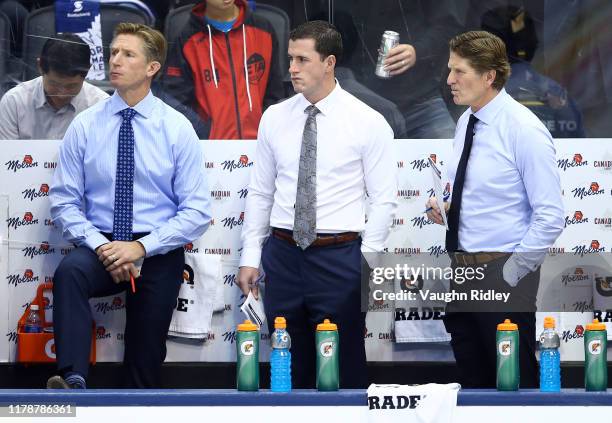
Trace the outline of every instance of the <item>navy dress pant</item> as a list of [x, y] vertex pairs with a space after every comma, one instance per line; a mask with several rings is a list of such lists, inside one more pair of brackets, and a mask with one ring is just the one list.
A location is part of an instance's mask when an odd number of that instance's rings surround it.
[[338, 326], [339, 340], [340, 388], [365, 388], [367, 383], [366, 353], [364, 340], [365, 326], [365, 312], [361, 312], [361, 239], [339, 244], [321, 247], [310, 247], [304, 250], [283, 240], [270, 236], [263, 247], [262, 256], [262, 265], [266, 275], [266, 288], [264, 298], [264, 305], [270, 334], [274, 329], [274, 318], [278, 316], [286, 317], [287, 330], [291, 338], [292, 370], [292, 382], [294, 388], [314, 388], [316, 376], [315, 332], [317, 324], [327, 318]]
[[161, 367], [166, 355], [166, 338], [182, 280], [184, 265], [184, 252], [182, 248], [176, 249], [164, 255], [156, 255], [145, 259], [141, 271], [141, 276], [136, 282], [136, 294], [132, 293], [129, 281], [115, 284], [95, 253], [87, 247], [78, 247], [71, 251], [62, 261], [55, 272], [53, 289], [54, 303], [54, 331], [58, 368], [61, 374], [71, 371], [77, 372], [85, 377], [88, 373], [92, 328], [92, 315], [89, 302], [90, 298], [107, 296], [126, 291], [126, 323], [124, 335], [125, 348], [124, 363], [127, 371], [126, 378], [126, 387], [145, 388], [159, 387]]

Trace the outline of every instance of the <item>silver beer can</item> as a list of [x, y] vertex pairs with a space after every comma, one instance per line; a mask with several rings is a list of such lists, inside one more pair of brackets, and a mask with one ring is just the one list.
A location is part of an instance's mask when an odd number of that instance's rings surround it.
[[392, 31], [385, 31], [382, 36], [375, 72], [376, 77], [377, 76], [385, 79], [392, 78], [388, 71], [384, 69], [384, 64], [383, 62], [386, 58], [390, 49], [399, 44], [399, 33]]

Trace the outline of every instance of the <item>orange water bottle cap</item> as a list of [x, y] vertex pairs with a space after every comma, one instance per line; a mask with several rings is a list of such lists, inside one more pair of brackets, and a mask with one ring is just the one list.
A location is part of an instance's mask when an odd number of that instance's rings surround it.
[[555, 321], [554, 317], [552, 317], [548, 316], [544, 318], [544, 328], [548, 329], [549, 328], [555, 328]]
[[237, 329], [237, 330], [241, 332], [244, 331], [257, 331], [258, 329], [257, 325], [256, 325], [249, 320], [247, 318], [242, 324], [238, 324]]
[[286, 324], [286, 319], [283, 317], [276, 317], [274, 321], [274, 325], [275, 329], [285, 329], [287, 325]]
[[333, 323], [331, 323], [329, 319], [324, 319], [323, 323], [318, 324], [316, 330], [319, 331], [337, 331], [337, 325]]
[[593, 322], [586, 325], [586, 329], [588, 330], [595, 331], [601, 331], [606, 330], [606, 327], [604, 323], [599, 322], [599, 320], [597, 319], [593, 319]]
[[518, 325], [514, 323], [511, 323], [510, 319], [505, 319], [504, 323], [502, 323], [498, 324], [497, 329], [499, 331], [514, 331], [518, 330]]

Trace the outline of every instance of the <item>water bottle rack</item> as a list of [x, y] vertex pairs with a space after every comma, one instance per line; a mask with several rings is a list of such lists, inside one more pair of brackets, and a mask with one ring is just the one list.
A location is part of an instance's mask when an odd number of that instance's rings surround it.
[[[46, 363], [55, 362], [55, 352], [54, 333], [50, 332], [32, 333], [23, 332], [27, 317], [30, 312], [30, 306], [34, 304], [38, 305], [42, 328], [53, 326], [52, 322], [46, 322], [45, 315], [45, 302], [44, 291], [53, 289], [53, 283], [43, 283], [38, 286], [36, 296], [28, 306], [18, 321], [17, 334], [17, 354], [16, 361], [24, 363]], [[90, 361], [95, 364], [96, 360], [96, 352], [95, 331], [96, 327], [94, 321], [92, 329], [92, 341], [90, 357]]]

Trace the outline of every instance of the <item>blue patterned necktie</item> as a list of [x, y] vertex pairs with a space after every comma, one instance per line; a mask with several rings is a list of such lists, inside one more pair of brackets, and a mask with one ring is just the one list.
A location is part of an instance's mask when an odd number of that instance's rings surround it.
[[115, 189], [114, 218], [113, 223], [113, 239], [121, 241], [132, 241], [133, 216], [133, 194], [134, 172], [134, 133], [132, 125], [132, 118], [136, 115], [136, 111], [131, 108], [126, 108], [120, 112], [123, 118], [119, 133], [116, 174]]
[[310, 105], [304, 110], [308, 115], [304, 129], [300, 155], [298, 179], [295, 208], [295, 212], [293, 232], [293, 238], [298, 245], [304, 250], [316, 239], [316, 182], [317, 134], [316, 115], [320, 112], [314, 105]]

